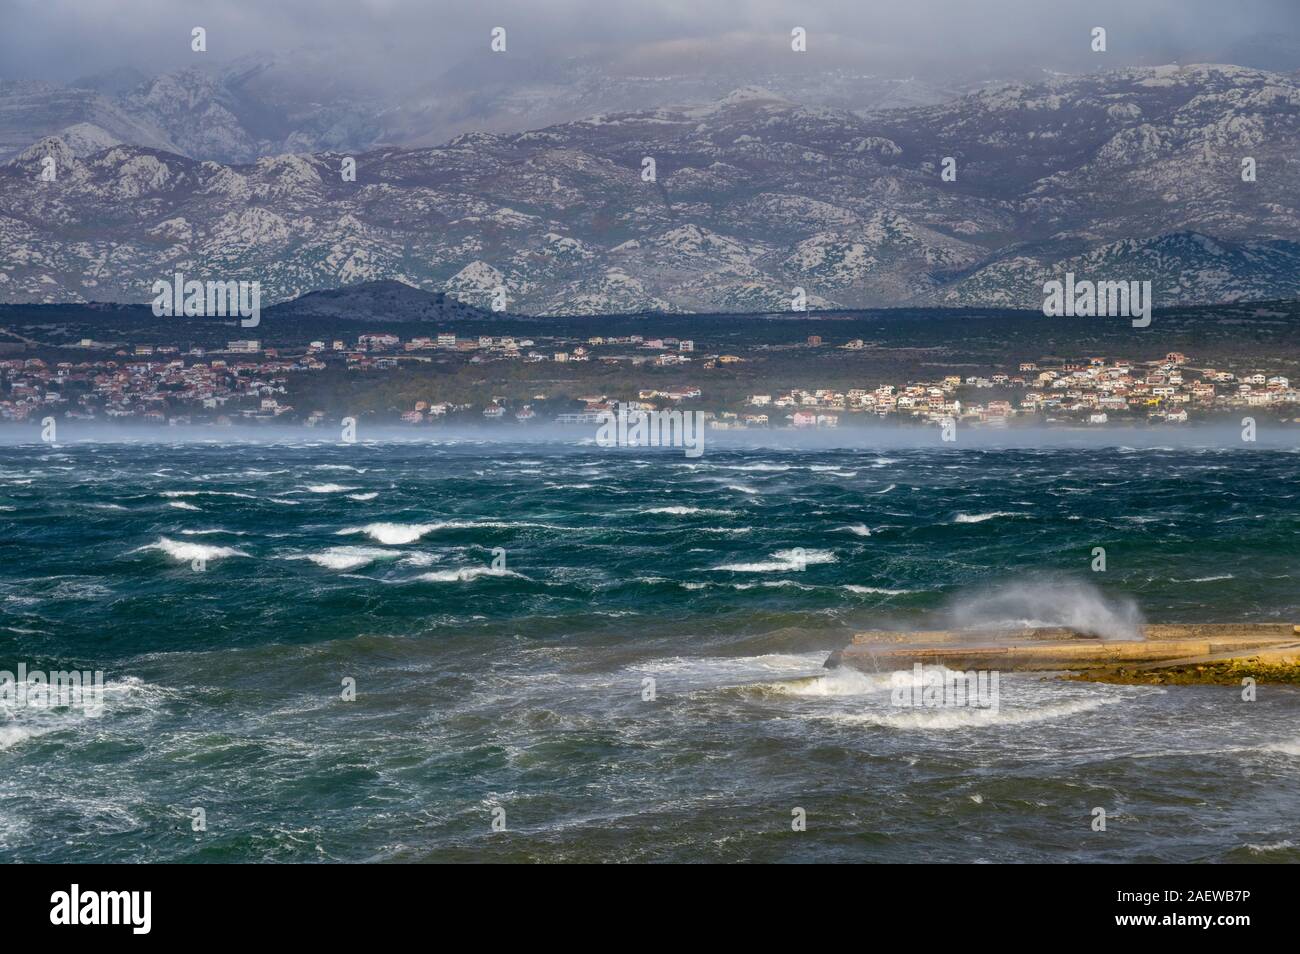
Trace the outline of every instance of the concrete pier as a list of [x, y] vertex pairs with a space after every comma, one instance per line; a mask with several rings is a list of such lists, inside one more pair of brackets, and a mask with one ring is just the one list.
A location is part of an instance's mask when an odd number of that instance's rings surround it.
[[[1060, 628], [1022, 630], [1009, 632], [976, 632], [941, 630], [902, 632], [877, 630], [857, 633], [848, 647], [831, 654], [826, 666], [846, 665], [866, 671], [885, 672], [909, 668], [915, 664], [942, 665], [953, 670], [1066, 671], [1107, 678], [1121, 673], [1213, 667], [1234, 671], [1247, 663], [1269, 669], [1293, 669], [1300, 675], [1300, 626], [1286, 624], [1154, 624], [1144, 627], [1143, 639], [1107, 640]], [[1132, 681], [1151, 681], [1138, 676]]]

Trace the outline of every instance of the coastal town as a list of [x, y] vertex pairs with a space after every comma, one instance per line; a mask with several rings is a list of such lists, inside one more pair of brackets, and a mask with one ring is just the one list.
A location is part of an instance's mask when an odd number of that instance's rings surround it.
[[[955, 420], [998, 428], [1021, 421], [1099, 426], [1118, 420], [1180, 424], [1219, 413], [1264, 411], [1288, 418], [1300, 416], [1300, 391], [1277, 368], [1209, 366], [1180, 351], [1143, 361], [1107, 356], [1082, 356], [1074, 360], [1024, 361], [979, 373], [947, 373], [920, 380], [866, 380], [858, 387], [835, 387], [813, 379], [798, 387], [737, 392], [733, 383], [725, 400], [709, 386], [713, 376], [762, 362], [765, 349], [812, 354], [836, 350], [846, 359], [872, 347], [860, 338], [834, 342], [812, 334], [800, 342], [733, 353], [701, 348], [693, 339], [636, 335], [571, 337], [458, 336], [449, 331], [405, 338], [389, 332], [368, 332], [351, 339], [313, 340], [297, 347], [271, 346], [257, 339], [236, 339], [216, 348], [140, 343], [128, 346], [81, 339], [66, 358], [0, 356], [0, 421], [30, 423], [46, 419], [92, 421], [136, 420], [157, 424], [215, 424], [286, 421], [312, 426], [337, 421], [337, 412], [303, 401], [302, 381], [319, 374], [380, 375], [408, 372], [437, 362], [482, 371], [488, 389], [478, 401], [451, 400], [439, 394], [438, 377], [430, 377], [427, 394], [391, 411], [391, 422], [417, 426], [450, 420], [587, 424], [619, 403], [644, 410], [691, 409], [704, 413], [713, 429], [828, 428], [885, 419], [935, 424]], [[537, 388], [523, 397], [496, 393], [494, 367], [512, 364], [545, 365], [567, 381], [567, 388]], [[606, 375], [598, 389], [584, 390], [583, 366], [618, 369], [615, 388]], [[655, 384], [659, 369], [674, 369], [674, 383], [686, 375], [689, 383]]]

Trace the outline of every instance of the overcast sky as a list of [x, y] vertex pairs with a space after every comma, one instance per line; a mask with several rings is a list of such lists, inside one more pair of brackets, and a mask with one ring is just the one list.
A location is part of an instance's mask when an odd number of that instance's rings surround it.
[[[196, 63], [188, 45], [192, 26], [208, 29], [209, 65], [252, 53], [314, 49], [341, 72], [371, 76], [381, 85], [424, 82], [459, 62], [487, 51], [490, 28], [507, 27], [509, 53], [524, 59], [607, 54], [625, 69], [640, 72], [708, 69], [711, 62], [770, 59], [774, 67], [788, 61], [790, 28], [803, 25], [809, 32], [806, 67], [821, 62], [894, 75], [997, 74], [1031, 66], [1068, 72], [1132, 64], [1225, 60], [1288, 70], [1300, 69], [1300, 0], [799, 0], [461, 0], [0, 0], [0, 77], [64, 80], [127, 64], [150, 74]], [[1109, 50], [1102, 58], [1088, 50], [1090, 28], [1107, 28]]]

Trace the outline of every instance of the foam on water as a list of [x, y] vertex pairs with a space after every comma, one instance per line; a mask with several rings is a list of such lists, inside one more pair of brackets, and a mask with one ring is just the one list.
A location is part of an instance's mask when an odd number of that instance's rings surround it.
[[774, 653], [758, 655], [726, 657], [716, 656], [678, 656], [654, 658], [629, 667], [626, 672], [637, 677], [651, 674], [666, 687], [696, 689], [709, 688], [750, 687], [773, 680], [802, 676], [811, 677], [822, 672], [826, 653], [820, 651], [807, 653]]
[[170, 498], [177, 498], [193, 496], [222, 496], [249, 499], [256, 499], [256, 495], [242, 492], [197, 489], [193, 490], [175, 490], [163, 491], [161, 495]]
[[972, 707], [892, 707], [875, 711], [820, 712], [811, 714], [810, 718], [857, 726], [870, 726], [908, 731], [946, 731], [1003, 727], [1070, 719], [1119, 702], [1118, 698], [1099, 697], [1043, 705], [1030, 708], [1001, 706], [997, 709]]
[[843, 588], [850, 592], [858, 594], [895, 595], [904, 595], [923, 591], [913, 589], [895, 589], [867, 586], [852, 584], [846, 584]]
[[339, 535], [363, 533], [378, 542], [387, 545], [400, 545], [416, 542], [430, 532], [438, 528], [439, 524], [432, 523], [424, 524], [409, 524], [385, 522], [378, 522], [359, 527], [350, 527], [338, 531]]
[[1026, 515], [1018, 512], [1000, 511], [972, 514], [958, 513], [955, 517], [953, 522], [959, 524], [979, 523], [998, 518], [1007, 517], [1025, 516]]
[[834, 563], [838, 559], [833, 551], [816, 549], [799, 551], [794, 549], [773, 552], [769, 561], [726, 564], [713, 567], [714, 571], [722, 571], [752, 573], [797, 571], [808, 565]]
[[461, 567], [461, 568], [430, 572], [417, 576], [415, 580], [425, 582], [470, 582], [485, 577], [510, 577], [528, 579], [523, 574], [507, 570], [495, 570], [490, 567]]
[[146, 551], [160, 551], [180, 562], [207, 561], [225, 557], [248, 557], [249, 554], [235, 548], [180, 541], [163, 536], [154, 543], [141, 547], [135, 552]]
[[30, 739], [35, 738], [53, 731], [53, 727], [39, 728], [29, 726], [9, 725], [0, 725], [0, 752]]
[[341, 546], [330, 548], [324, 552], [306, 555], [306, 558], [317, 565], [328, 569], [339, 570], [352, 570], [379, 560], [394, 559], [403, 555], [401, 551], [380, 548], [368, 547]]
[[867, 673], [848, 667], [841, 666], [830, 670], [826, 674], [778, 682], [760, 684], [757, 688], [772, 694], [799, 697], [830, 698], [858, 696], [888, 691], [891, 687], [891, 673]]

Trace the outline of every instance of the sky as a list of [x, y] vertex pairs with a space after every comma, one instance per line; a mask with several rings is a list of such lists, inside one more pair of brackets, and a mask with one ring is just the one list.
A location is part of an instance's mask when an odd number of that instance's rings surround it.
[[[418, 84], [487, 52], [492, 27], [506, 27], [508, 51], [524, 61], [573, 56], [604, 58], [635, 74], [707, 70], [717, 63], [788, 62], [790, 28], [801, 25], [809, 32], [806, 66], [849, 67], [892, 76], [1004, 75], [1029, 67], [1075, 72], [1128, 65], [1225, 61], [1288, 71], [1300, 68], [1300, 0], [827, 0], [461, 0], [5, 0], [0, 0], [0, 78], [65, 81], [127, 65], [149, 75], [196, 64], [189, 46], [192, 27], [207, 29], [209, 65], [253, 54], [285, 54], [304, 50], [341, 77], [363, 78], [380, 90]], [[1108, 49], [1103, 58], [1089, 49], [1090, 30], [1106, 27]]]

